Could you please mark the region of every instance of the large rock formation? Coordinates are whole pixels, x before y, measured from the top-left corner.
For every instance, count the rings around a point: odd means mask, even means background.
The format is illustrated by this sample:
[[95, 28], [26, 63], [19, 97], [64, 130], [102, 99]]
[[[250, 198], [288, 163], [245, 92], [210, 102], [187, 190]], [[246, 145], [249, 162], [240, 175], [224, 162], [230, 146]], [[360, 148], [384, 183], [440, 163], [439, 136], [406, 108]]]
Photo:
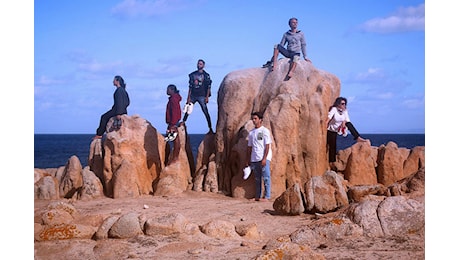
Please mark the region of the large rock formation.
[[314, 176], [322, 175], [327, 170], [326, 137], [325, 121], [327, 117], [328, 109], [340, 92], [340, 82], [337, 77], [327, 72], [319, 70], [311, 63], [302, 60], [297, 67], [294, 76], [288, 81], [284, 80], [289, 66], [288, 59], [281, 59], [277, 68], [272, 72], [260, 68], [240, 70], [229, 73], [224, 79], [220, 86], [218, 94], [218, 121], [216, 133], [216, 161], [219, 180], [219, 189], [225, 193], [240, 197], [249, 197], [253, 194], [241, 177], [244, 166], [246, 153], [246, 138], [253, 125], [250, 119], [251, 112], [258, 111], [264, 112], [264, 125], [271, 130], [273, 137], [273, 157], [271, 165], [272, 197], [276, 197], [296, 183], [304, 183]]
[[178, 135], [174, 142], [178, 142], [176, 149], [180, 149], [176, 153], [178, 157], [174, 159], [175, 153], [171, 152], [169, 157], [168, 164], [161, 172], [158, 181], [155, 186], [155, 190], [154, 195], [163, 196], [170, 195], [174, 195], [182, 192], [188, 189], [190, 189], [192, 182], [189, 160], [185, 149], [186, 145], [186, 136], [187, 136], [185, 128], [183, 126], [178, 128]]
[[[108, 132], [103, 144], [104, 148], [103, 163], [103, 182], [106, 195], [113, 198], [122, 197], [136, 197], [142, 194], [153, 194], [153, 182], [158, 178], [161, 171], [164, 167], [165, 157], [165, 145], [164, 138], [149, 122], [137, 115], [132, 116], [122, 115], [122, 127], [116, 131], [110, 131], [111, 121], [108, 124]], [[89, 162], [96, 162], [90, 158]], [[99, 176], [101, 174], [95, 173]]]

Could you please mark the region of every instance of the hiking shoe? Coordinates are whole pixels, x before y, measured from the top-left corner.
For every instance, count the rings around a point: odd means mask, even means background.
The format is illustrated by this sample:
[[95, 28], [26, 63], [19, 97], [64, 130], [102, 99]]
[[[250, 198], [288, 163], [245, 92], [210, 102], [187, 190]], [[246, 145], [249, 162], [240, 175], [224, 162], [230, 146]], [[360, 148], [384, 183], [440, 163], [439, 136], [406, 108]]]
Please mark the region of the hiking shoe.
[[272, 61], [267, 61], [263, 66], [262, 64], [262, 68], [268, 68], [272, 67], [273, 63], [272, 65]]

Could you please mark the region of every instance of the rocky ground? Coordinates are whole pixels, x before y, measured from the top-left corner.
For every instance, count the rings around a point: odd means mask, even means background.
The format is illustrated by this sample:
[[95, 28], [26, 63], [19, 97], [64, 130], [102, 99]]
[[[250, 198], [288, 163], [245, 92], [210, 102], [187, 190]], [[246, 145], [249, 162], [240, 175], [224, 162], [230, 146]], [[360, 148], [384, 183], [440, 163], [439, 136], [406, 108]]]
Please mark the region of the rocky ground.
[[[214, 193], [187, 191], [177, 196], [171, 197], [143, 196], [139, 198], [117, 199], [104, 198], [87, 201], [72, 201], [72, 203], [82, 217], [87, 219], [100, 218], [132, 212], [142, 213], [147, 218], [157, 217], [172, 213], [180, 213], [190, 222], [203, 225], [213, 220], [222, 220], [230, 222], [235, 225], [255, 223], [260, 234], [260, 238], [223, 239], [204, 236], [191, 238], [180, 235], [164, 236], [152, 236], [142, 235], [127, 239], [105, 239], [101, 240], [83, 239], [75, 239], [34, 242], [34, 255], [36, 260], [45, 259], [199, 259], [254, 259], [267, 252], [267, 244], [284, 239], [293, 232], [312, 222], [333, 219], [339, 212], [330, 213], [325, 215], [305, 214], [294, 216], [284, 216], [276, 215], [273, 209], [273, 201], [260, 202], [244, 199], [238, 199]], [[322, 259], [425, 259], [425, 238], [419, 235], [414, 235], [409, 237], [397, 237], [375, 238], [362, 237], [348, 240], [332, 241], [311, 249], [316, 254], [325, 257]], [[51, 202], [46, 200], [35, 200], [35, 217]], [[263, 258], [267, 259], [282, 259], [280, 258]]]

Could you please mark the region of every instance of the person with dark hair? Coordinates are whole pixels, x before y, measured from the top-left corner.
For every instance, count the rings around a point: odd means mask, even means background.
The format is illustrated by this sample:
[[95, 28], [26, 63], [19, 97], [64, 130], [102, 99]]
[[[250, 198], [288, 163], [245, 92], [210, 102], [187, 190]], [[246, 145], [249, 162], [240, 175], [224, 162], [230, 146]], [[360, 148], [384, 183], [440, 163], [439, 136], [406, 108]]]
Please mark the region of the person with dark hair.
[[[189, 88], [187, 100], [187, 105], [192, 105], [197, 102], [198, 102], [206, 118], [209, 130], [209, 133], [213, 133], [212, 127], [211, 120], [207, 106], [207, 104], [211, 95], [211, 85], [212, 81], [209, 74], [204, 70], [205, 64], [205, 60], [199, 59], [197, 63], [197, 70], [189, 74]], [[186, 111], [184, 115], [183, 122], [185, 123], [189, 115]]]
[[[271, 145], [272, 141], [270, 131], [262, 125], [263, 119], [263, 114], [259, 112], [253, 112], [251, 115], [252, 122], [254, 123], [255, 128], [249, 132], [246, 159], [246, 166], [250, 166], [254, 173], [256, 188], [255, 201], [266, 201], [270, 199], [271, 195], [271, 191], [270, 162], [272, 158], [272, 152]], [[262, 196], [262, 180], [264, 185], [264, 196]], [[249, 176], [244, 176], [245, 180]]]
[[356, 141], [361, 142], [366, 142], [369, 140], [362, 138], [350, 120], [347, 108], [347, 99], [343, 97], [337, 97], [333, 105], [329, 109], [328, 116], [328, 120], [326, 121], [327, 133], [327, 141], [329, 160], [330, 164], [336, 161], [336, 155], [337, 151], [336, 144], [338, 134], [346, 136], [348, 130], [350, 131]]
[[114, 117], [114, 127], [118, 130], [121, 126], [121, 115], [127, 114], [127, 107], [129, 106], [130, 102], [129, 96], [126, 90], [126, 85], [123, 78], [118, 75], [113, 78], [113, 84], [116, 88], [116, 89], [113, 95], [114, 103], [111, 109], [105, 113], [101, 117], [99, 126], [96, 131], [96, 136], [92, 139], [101, 139], [103, 135], [106, 131], [106, 127], [108, 122], [110, 118]]
[[164, 141], [172, 141], [176, 138], [177, 134], [177, 128], [179, 124], [181, 117], [181, 112], [180, 102], [182, 98], [177, 87], [173, 84], [168, 84], [166, 92], [169, 97], [168, 102], [166, 108], [166, 113], [165, 117], [167, 125], [167, 136]]
[[[280, 53], [287, 58], [290, 58], [290, 64], [288, 72], [286, 78], [288, 81], [292, 76], [294, 71], [300, 58], [301, 51], [303, 55], [306, 62], [312, 62], [307, 58], [306, 47], [306, 42], [304, 34], [302, 31], [297, 29], [298, 19], [293, 17], [294, 18], [290, 18], [288, 23], [290, 27], [290, 30], [284, 33], [280, 43], [274, 46], [274, 50], [272, 58], [268, 62], [261, 67], [265, 68], [270, 67], [270, 71], [273, 71], [276, 67], [277, 62], [278, 58], [278, 54]], [[287, 44], [287, 48], [283, 47]]]

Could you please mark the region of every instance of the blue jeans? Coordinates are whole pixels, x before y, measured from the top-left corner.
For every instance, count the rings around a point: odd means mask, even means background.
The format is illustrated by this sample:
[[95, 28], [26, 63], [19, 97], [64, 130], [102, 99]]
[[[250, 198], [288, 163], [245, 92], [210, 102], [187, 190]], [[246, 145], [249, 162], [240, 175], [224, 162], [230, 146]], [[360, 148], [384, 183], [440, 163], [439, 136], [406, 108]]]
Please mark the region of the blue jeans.
[[[266, 163], [265, 167], [263, 167], [261, 162], [251, 162], [251, 168], [254, 172], [255, 179], [256, 185], [256, 193], [255, 198], [258, 199], [263, 198], [270, 199], [271, 189], [270, 190], [271, 185], [270, 172], [270, 161], [266, 159]], [[262, 184], [262, 180], [263, 180], [265, 195], [266, 196], [262, 197], [262, 190], [261, 188]]]
[[[192, 95], [191, 94], [190, 99], [191, 103], [194, 104], [197, 102], [198, 102], [206, 118], [209, 130], [210, 129], [212, 129], [212, 126], [210, 117], [205, 100], [205, 96], [200, 96], [196, 97]], [[186, 122], [187, 119], [189, 115], [190, 114], [186, 113], [184, 115], [183, 122]]]

